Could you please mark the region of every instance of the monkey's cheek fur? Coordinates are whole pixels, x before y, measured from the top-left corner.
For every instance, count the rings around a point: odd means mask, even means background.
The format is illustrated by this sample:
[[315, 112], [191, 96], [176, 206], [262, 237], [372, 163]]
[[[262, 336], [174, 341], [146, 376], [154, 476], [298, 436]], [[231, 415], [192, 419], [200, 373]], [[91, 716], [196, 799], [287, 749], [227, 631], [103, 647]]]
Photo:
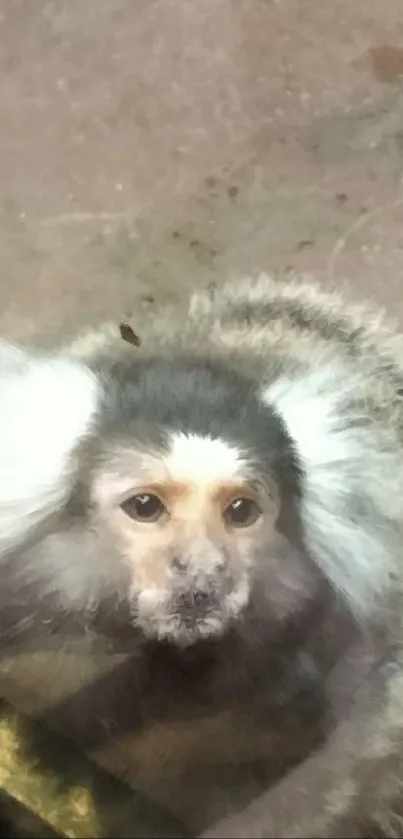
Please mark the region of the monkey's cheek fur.
[[180, 606], [178, 599], [172, 597], [172, 592], [154, 588], [137, 593], [132, 599], [134, 620], [135, 625], [149, 638], [155, 640], [168, 641], [178, 646], [184, 647], [193, 645], [199, 641], [213, 639], [222, 636], [233, 622], [242, 618], [243, 611], [249, 604], [251, 589], [247, 579], [243, 578], [235, 584], [231, 590], [220, 598], [201, 606], [195, 600], [193, 609], [189, 607], [189, 599], [185, 609]]

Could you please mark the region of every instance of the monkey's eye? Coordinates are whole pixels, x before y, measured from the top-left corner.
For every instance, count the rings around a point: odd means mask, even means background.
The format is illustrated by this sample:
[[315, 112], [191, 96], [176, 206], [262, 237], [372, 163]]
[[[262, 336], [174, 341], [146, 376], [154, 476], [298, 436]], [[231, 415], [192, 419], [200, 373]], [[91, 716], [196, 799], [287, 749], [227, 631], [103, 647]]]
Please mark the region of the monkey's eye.
[[144, 493], [132, 496], [121, 504], [121, 509], [131, 518], [138, 521], [152, 523], [157, 521], [165, 512], [165, 508], [159, 497], [153, 494]]
[[248, 527], [252, 525], [258, 520], [262, 513], [262, 512], [256, 502], [248, 498], [239, 497], [233, 500], [229, 506], [224, 510], [224, 518], [227, 524], [235, 528]]

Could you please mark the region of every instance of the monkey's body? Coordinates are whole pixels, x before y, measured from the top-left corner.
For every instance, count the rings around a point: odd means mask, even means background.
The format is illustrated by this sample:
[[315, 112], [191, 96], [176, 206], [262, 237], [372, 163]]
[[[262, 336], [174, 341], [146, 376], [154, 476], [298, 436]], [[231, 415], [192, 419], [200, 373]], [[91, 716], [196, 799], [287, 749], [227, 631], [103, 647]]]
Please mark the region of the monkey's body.
[[[188, 309], [168, 311], [163, 318], [142, 320], [139, 347], [123, 343], [118, 327], [109, 326], [84, 336], [61, 354], [78, 364], [78, 387], [89, 381], [101, 393], [83, 435], [79, 432], [85, 410], [75, 412], [70, 455], [77, 461], [77, 444], [91, 464], [93, 426], [104, 445], [95, 457], [104, 462], [110, 447], [110, 428], [124, 415], [118, 438], [145, 441], [152, 424], [173, 426], [176, 412], [179, 433], [225, 437], [253, 451], [253, 440], [264, 473], [270, 473], [285, 499], [276, 529], [287, 537], [256, 556], [248, 602], [240, 614], [224, 609], [226, 623], [199, 624], [190, 650], [182, 650], [183, 632], [166, 612], [166, 600], [155, 600], [154, 611], [137, 612], [134, 638], [157, 627], [157, 639], [140, 646], [141, 652], [116, 676], [57, 709], [51, 721], [70, 730], [88, 749], [99, 749], [114, 768], [167, 802], [196, 830], [246, 804], [248, 798], [271, 788], [250, 808], [204, 835], [209, 836], [352, 837], [401, 835], [403, 824], [403, 662], [402, 658], [403, 526], [403, 340], [377, 315], [299, 283], [283, 285], [263, 276], [256, 282], [242, 281], [213, 294], [196, 294]], [[3, 512], [7, 539], [0, 546], [17, 601], [22, 578], [28, 597], [36, 584], [69, 612], [92, 617], [108, 593], [123, 599], [128, 570], [112, 571], [81, 541], [79, 505], [87, 503], [81, 470], [69, 465], [50, 501], [36, 503], [17, 539], [11, 510]], [[69, 526], [86, 564], [80, 579], [61, 555]], [[192, 558], [192, 572], [200, 587], [216, 574], [217, 559], [206, 555], [207, 571], [201, 554]], [[106, 746], [99, 732], [122, 732], [120, 746]], [[115, 632], [101, 610], [100, 629], [107, 635]], [[263, 424], [267, 422], [269, 461], [262, 443]], [[30, 439], [33, 446], [44, 442], [39, 433], [34, 427]], [[44, 493], [43, 479], [37, 475], [37, 499]], [[74, 397], [74, 372], [66, 398]], [[26, 498], [20, 497], [20, 512], [24, 520]], [[0, 491], [0, 522], [6, 490]], [[0, 368], [0, 388], [9, 368]], [[0, 446], [0, 469], [7, 454]], [[151, 573], [138, 564], [136, 575]]]

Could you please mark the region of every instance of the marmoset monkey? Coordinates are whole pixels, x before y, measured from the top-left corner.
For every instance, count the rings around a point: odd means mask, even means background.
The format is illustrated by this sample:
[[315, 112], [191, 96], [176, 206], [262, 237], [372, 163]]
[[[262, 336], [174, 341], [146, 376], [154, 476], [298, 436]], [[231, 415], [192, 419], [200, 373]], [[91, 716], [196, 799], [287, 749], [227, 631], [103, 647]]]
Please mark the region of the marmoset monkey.
[[[250, 713], [271, 715], [263, 700], [269, 683], [273, 697], [285, 690], [298, 706], [299, 680], [307, 680], [307, 650], [316, 668], [311, 700], [319, 698], [317, 732], [306, 754], [283, 762], [283, 773], [247, 808], [206, 830], [204, 837], [329, 837], [400, 836], [403, 829], [403, 639], [402, 608], [403, 558], [403, 341], [392, 326], [368, 308], [356, 306], [304, 282], [281, 283], [265, 275], [228, 284], [214, 293], [198, 292], [187, 307], [168, 310], [162, 318], [144, 317], [139, 336], [109, 324], [48, 356], [2, 345], [0, 363], [0, 534], [1, 575], [0, 616], [23, 608], [35, 616], [66, 614], [91, 623], [107, 602], [111, 614], [124, 603], [126, 622], [155, 648], [175, 650], [180, 658], [211, 648], [221, 664], [214, 674], [214, 692], [250, 706]], [[283, 641], [292, 635], [291, 654]]]

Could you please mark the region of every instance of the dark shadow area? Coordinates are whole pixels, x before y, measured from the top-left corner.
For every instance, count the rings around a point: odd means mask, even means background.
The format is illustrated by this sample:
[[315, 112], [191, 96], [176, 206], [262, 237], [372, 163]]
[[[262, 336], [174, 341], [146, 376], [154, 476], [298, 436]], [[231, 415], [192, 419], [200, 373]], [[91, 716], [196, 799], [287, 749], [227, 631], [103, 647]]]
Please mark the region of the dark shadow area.
[[[4, 832], [18, 826], [18, 836], [23, 835], [23, 830], [30, 830], [25, 835], [39, 836], [102, 837], [163, 837], [184, 837], [188, 835], [181, 824], [145, 796], [130, 789], [92, 763], [65, 738], [49, 731], [42, 722], [23, 718], [2, 702], [0, 713], [3, 744], [9, 742], [9, 750], [3, 748], [0, 760], [4, 801], [0, 797], [0, 815], [4, 820]], [[39, 818], [39, 809], [44, 819]]]
[[[351, 642], [350, 626], [343, 625], [344, 615], [337, 616], [324, 597], [322, 608], [309, 606], [285, 627], [275, 633], [268, 625], [268, 616], [252, 621], [245, 636], [235, 630], [219, 641], [201, 643], [192, 648], [180, 650], [169, 644], [145, 642], [139, 651], [109, 673], [98, 678], [48, 711], [37, 724], [41, 727], [40, 741], [21, 728], [21, 742], [67, 785], [74, 783], [90, 784], [96, 800], [101, 802], [100, 817], [111, 835], [116, 835], [111, 819], [110, 800], [103, 814], [102, 805], [107, 799], [102, 789], [81, 765], [73, 761], [70, 772], [58, 763], [51, 731], [65, 732], [80, 750], [92, 753], [106, 750], [115, 772], [117, 755], [118, 772], [131, 788], [145, 790], [151, 801], [162, 801], [169, 812], [180, 816], [194, 836], [215, 819], [247, 803], [265, 787], [275, 782], [321, 744], [327, 733], [331, 712], [326, 683], [336, 661], [342, 660]], [[334, 635], [334, 646], [328, 630], [330, 624]], [[169, 819], [164, 835], [169, 836]], [[301, 654], [301, 635], [305, 640]]]
[[52, 830], [45, 822], [32, 812], [25, 809], [19, 802], [3, 793], [0, 793], [0, 835], [1, 839], [15, 839], [17, 836], [20, 839], [58, 839], [62, 835]]

